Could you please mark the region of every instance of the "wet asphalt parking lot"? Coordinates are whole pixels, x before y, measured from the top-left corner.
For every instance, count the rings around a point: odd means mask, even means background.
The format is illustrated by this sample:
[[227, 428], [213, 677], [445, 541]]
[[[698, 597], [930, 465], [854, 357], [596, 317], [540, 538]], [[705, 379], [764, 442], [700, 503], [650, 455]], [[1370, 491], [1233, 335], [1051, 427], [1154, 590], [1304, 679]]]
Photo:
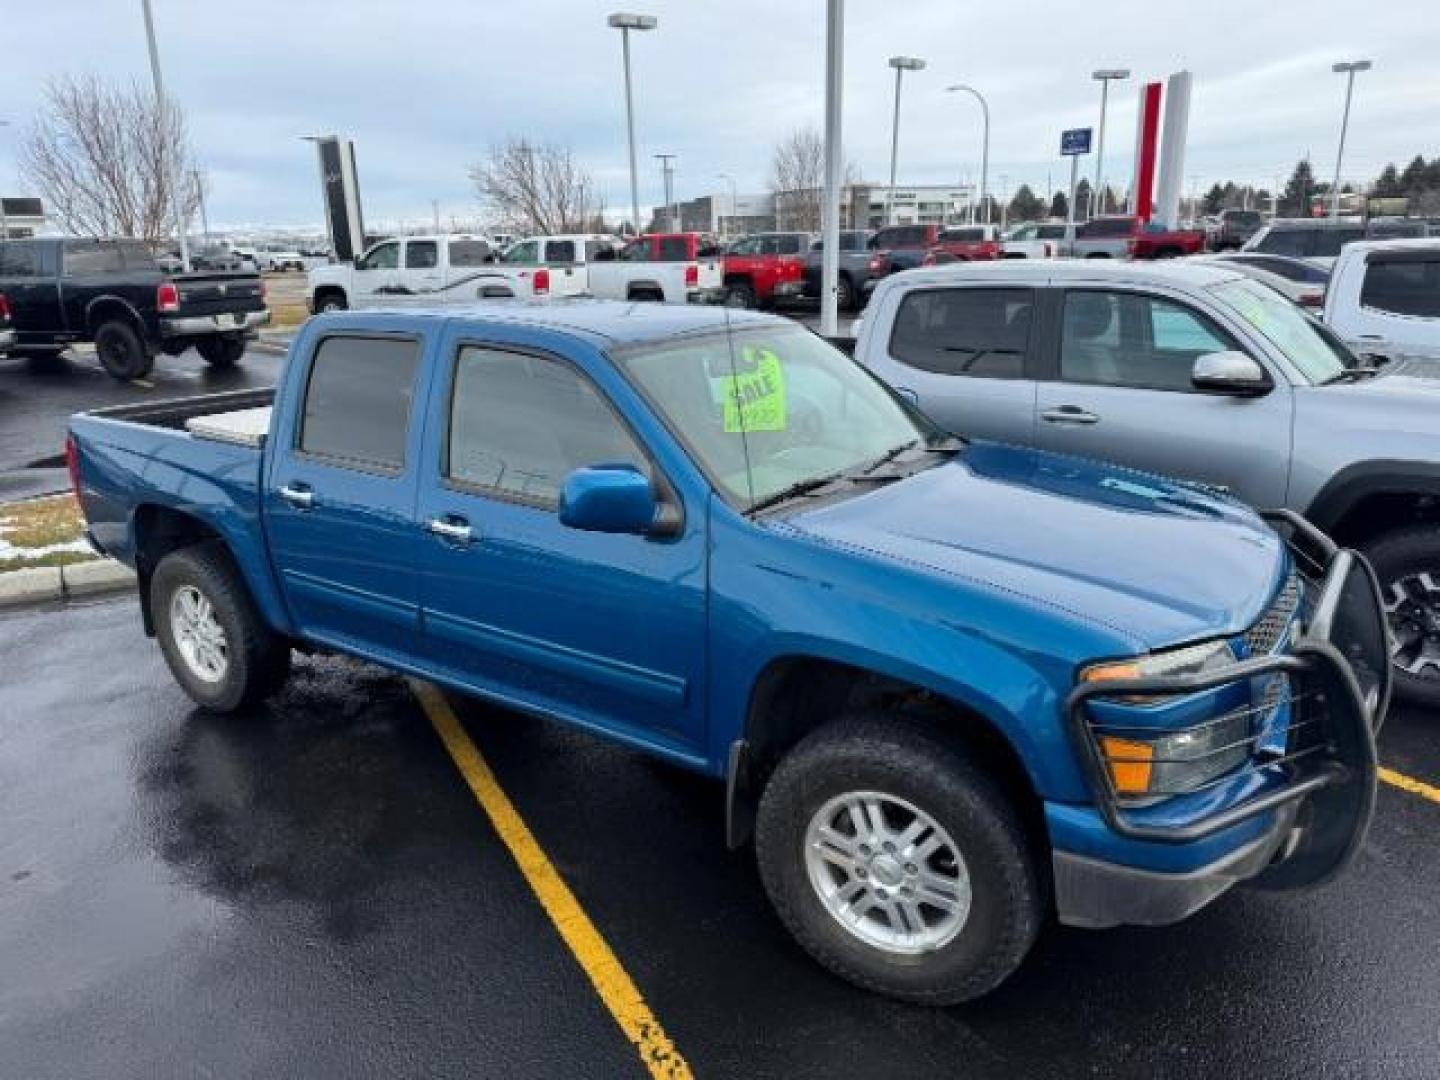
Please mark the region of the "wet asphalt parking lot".
[[[171, 680], [129, 597], [89, 605], [0, 615], [0, 1077], [642, 1077], [650, 1074], [560, 935], [405, 681], [375, 668], [339, 659], [303, 659], [285, 694], [252, 715], [222, 720], [195, 710]], [[1234, 892], [1183, 925], [1090, 933], [1049, 925], [1019, 975], [981, 1003], [939, 1011], [892, 1004], [835, 981], [808, 960], [769, 913], [750, 853], [724, 850], [719, 788], [569, 729], [450, 696], [466, 735], [696, 1077], [964, 1076], [969, 1077], [1433, 1077], [1440, 1074], [1440, 870], [1434, 853], [1440, 803], [1385, 783], [1364, 853], [1344, 879], [1308, 895]], [[1399, 712], [1381, 735], [1381, 760], [1406, 778], [1440, 783], [1440, 717]]]

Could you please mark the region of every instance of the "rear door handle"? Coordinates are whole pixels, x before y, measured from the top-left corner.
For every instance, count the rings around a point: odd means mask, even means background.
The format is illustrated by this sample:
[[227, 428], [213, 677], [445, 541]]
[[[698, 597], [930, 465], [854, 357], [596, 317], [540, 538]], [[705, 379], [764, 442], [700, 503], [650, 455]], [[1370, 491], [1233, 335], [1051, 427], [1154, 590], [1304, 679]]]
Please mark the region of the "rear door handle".
[[1066, 405], [1053, 409], [1047, 409], [1041, 413], [1041, 418], [1046, 421], [1052, 423], [1091, 425], [1098, 423], [1100, 419], [1098, 415], [1073, 405]]
[[308, 486], [301, 484], [281, 486], [278, 491], [279, 496], [285, 501], [298, 509], [310, 509], [314, 502], [314, 493]]
[[466, 544], [472, 541], [473, 534], [470, 525], [463, 518], [431, 518], [426, 524], [427, 531], [444, 539], [455, 543]]

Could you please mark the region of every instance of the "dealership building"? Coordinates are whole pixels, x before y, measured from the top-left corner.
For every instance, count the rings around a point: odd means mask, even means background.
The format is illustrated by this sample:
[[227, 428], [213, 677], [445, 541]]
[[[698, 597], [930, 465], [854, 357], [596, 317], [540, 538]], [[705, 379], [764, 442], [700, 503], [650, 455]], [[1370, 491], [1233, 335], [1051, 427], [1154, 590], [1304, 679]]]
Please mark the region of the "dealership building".
[[[890, 193], [885, 185], [862, 182], [842, 187], [840, 211], [842, 228], [877, 228], [888, 222], [899, 224], [955, 224], [966, 220], [976, 190], [970, 185], [913, 185], [896, 187], [889, 215], [886, 211]], [[680, 230], [710, 232], [726, 236], [791, 228], [798, 215], [796, 204], [806, 200], [798, 193], [731, 194], [724, 192], [702, 196], [679, 204]], [[665, 224], [664, 208], [657, 207], [652, 229]]]
[[0, 209], [3, 209], [4, 235], [0, 235], [0, 239], [9, 238], [19, 239], [28, 238], [43, 230], [46, 224], [42, 201], [38, 198], [22, 197], [0, 197]]

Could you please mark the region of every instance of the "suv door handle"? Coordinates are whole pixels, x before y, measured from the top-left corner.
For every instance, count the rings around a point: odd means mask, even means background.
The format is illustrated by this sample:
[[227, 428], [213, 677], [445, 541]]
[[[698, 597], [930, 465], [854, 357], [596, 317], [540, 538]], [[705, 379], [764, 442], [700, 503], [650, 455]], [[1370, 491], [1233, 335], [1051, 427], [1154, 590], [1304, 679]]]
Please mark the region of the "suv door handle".
[[454, 518], [432, 518], [426, 524], [427, 531], [442, 538], [456, 543], [467, 544], [472, 540], [473, 533], [471, 527], [464, 519]]
[[299, 484], [281, 486], [278, 491], [279, 496], [285, 501], [298, 509], [306, 510], [312, 508], [314, 501], [314, 493], [308, 486]]
[[1041, 413], [1041, 418], [1047, 422], [1084, 425], [1092, 425], [1098, 423], [1100, 419], [1098, 415], [1073, 405], [1066, 405], [1053, 409], [1047, 409]]

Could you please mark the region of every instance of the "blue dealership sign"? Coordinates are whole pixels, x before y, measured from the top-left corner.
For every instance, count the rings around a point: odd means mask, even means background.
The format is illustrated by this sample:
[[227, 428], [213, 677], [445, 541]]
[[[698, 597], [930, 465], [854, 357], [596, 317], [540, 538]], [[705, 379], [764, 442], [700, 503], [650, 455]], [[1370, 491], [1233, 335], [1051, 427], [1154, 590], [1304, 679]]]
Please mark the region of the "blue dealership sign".
[[1082, 128], [1063, 131], [1061, 138], [1061, 156], [1085, 155], [1091, 152], [1092, 128]]

